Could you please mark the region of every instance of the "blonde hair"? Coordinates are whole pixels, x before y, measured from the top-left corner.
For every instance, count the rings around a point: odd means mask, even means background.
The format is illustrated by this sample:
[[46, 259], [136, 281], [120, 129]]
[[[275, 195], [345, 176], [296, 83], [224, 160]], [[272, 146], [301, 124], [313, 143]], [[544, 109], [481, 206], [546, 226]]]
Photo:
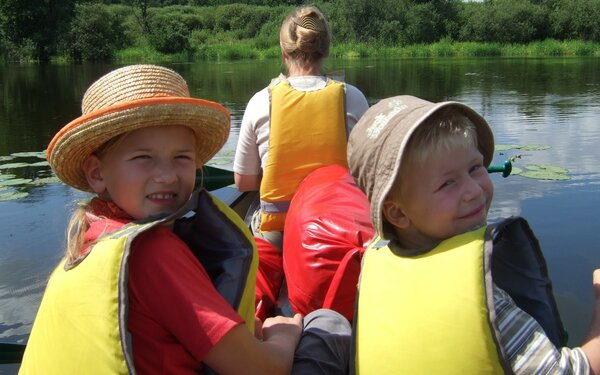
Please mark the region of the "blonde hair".
[[282, 50], [290, 56], [292, 64], [297, 64], [301, 66], [309, 65], [320, 62], [323, 58], [328, 58], [331, 38], [331, 34], [329, 26], [324, 16], [320, 10], [313, 6], [303, 6], [298, 8], [288, 15], [283, 22], [280, 31], [280, 42]]
[[[79, 202], [70, 218], [67, 228], [66, 237], [66, 250], [65, 254], [66, 262], [66, 266], [70, 267], [78, 263], [81, 259], [81, 251], [85, 241], [85, 234], [89, 228], [89, 223], [87, 219], [87, 215], [91, 211], [90, 200]], [[124, 133], [112, 138], [99, 147], [93, 154], [100, 159], [116, 146], [121, 143], [128, 133]]]
[[408, 167], [422, 166], [430, 155], [435, 152], [445, 152], [450, 153], [452, 149], [459, 148], [478, 147], [478, 142], [477, 129], [475, 125], [468, 117], [452, 108], [446, 108], [439, 111], [430, 117], [413, 132], [403, 153], [399, 172], [389, 195], [396, 198], [402, 184], [402, 177]]

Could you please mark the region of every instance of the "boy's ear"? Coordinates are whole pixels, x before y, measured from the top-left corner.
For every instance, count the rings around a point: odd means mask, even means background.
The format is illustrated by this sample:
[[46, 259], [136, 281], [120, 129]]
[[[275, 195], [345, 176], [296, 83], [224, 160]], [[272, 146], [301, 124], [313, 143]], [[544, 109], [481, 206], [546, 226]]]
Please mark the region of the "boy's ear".
[[383, 214], [386, 220], [395, 227], [403, 229], [409, 227], [410, 221], [398, 203], [391, 200], [386, 199], [383, 204], [382, 211], [383, 209]]
[[86, 179], [93, 191], [99, 194], [105, 192], [106, 188], [101, 172], [101, 162], [99, 158], [95, 155], [90, 155], [84, 162], [83, 167]]

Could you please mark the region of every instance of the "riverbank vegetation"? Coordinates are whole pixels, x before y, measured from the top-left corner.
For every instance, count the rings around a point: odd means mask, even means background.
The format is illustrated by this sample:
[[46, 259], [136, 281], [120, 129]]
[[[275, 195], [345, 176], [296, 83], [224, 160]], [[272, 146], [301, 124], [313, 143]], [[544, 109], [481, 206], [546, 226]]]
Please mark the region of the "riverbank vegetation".
[[[107, 0], [100, 1], [52, 0], [0, 0], [0, 57], [4, 62], [91, 61], [117, 61], [122, 62], [224, 60], [274, 58], [279, 56], [278, 39], [279, 27], [287, 12], [304, 1], [278, 0], [257, 0], [235, 3], [229, 0]], [[465, 2], [457, 0], [323, 0], [314, 2], [328, 16], [334, 37], [332, 55], [345, 58], [366, 57], [579, 56], [600, 56], [600, 0], [485, 0], [481, 2]]]

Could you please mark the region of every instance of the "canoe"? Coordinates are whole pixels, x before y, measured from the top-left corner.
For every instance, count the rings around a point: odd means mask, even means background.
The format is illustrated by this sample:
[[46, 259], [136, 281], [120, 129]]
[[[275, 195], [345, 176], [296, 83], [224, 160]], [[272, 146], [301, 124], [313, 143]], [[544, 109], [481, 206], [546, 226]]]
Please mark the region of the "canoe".
[[[258, 204], [257, 203], [258, 192], [240, 192], [233, 186], [234, 182], [233, 172], [219, 168], [209, 166], [205, 166], [197, 178], [197, 185], [202, 186], [211, 192], [228, 205], [248, 224], [250, 219], [248, 213], [253, 212], [254, 205]], [[20, 363], [25, 349], [25, 344], [4, 343], [0, 343], [0, 364], [9, 364]], [[511, 161], [506, 161], [504, 165], [488, 166], [488, 173], [502, 173], [502, 177], [508, 177], [512, 169]]]

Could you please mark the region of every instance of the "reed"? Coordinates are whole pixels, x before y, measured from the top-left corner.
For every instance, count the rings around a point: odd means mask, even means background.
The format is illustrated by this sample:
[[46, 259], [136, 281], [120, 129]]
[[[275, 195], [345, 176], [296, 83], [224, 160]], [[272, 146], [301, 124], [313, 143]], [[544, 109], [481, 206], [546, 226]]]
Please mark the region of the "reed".
[[[600, 56], [600, 43], [581, 41], [560, 41], [551, 39], [527, 44], [511, 44], [468, 42], [459, 42], [446, 39], [430, 44], [417, 44], [401, 46], [392, 46], [375, 43], [339, 43], [332, 46], [330, 56], [337, 58], [345, 58], [349, 59], [374, 57], [397, 58], [430, 58], [463, 57], [577, 57]], [[213, 39], [202, 43], [195, 43], [189, 51], [175, 54], [164, 54], [157, 51], [148, 45], [128, 48], [116, 52], [116, 60], [123, 63], [138, 62], [178, 62], [201, 61], [227, 61], [261, 59], [280, 58], [280, 51], [278, 45], [265, 47], [264, 43], [255, 43], [251, 40], [238, 41]]]

